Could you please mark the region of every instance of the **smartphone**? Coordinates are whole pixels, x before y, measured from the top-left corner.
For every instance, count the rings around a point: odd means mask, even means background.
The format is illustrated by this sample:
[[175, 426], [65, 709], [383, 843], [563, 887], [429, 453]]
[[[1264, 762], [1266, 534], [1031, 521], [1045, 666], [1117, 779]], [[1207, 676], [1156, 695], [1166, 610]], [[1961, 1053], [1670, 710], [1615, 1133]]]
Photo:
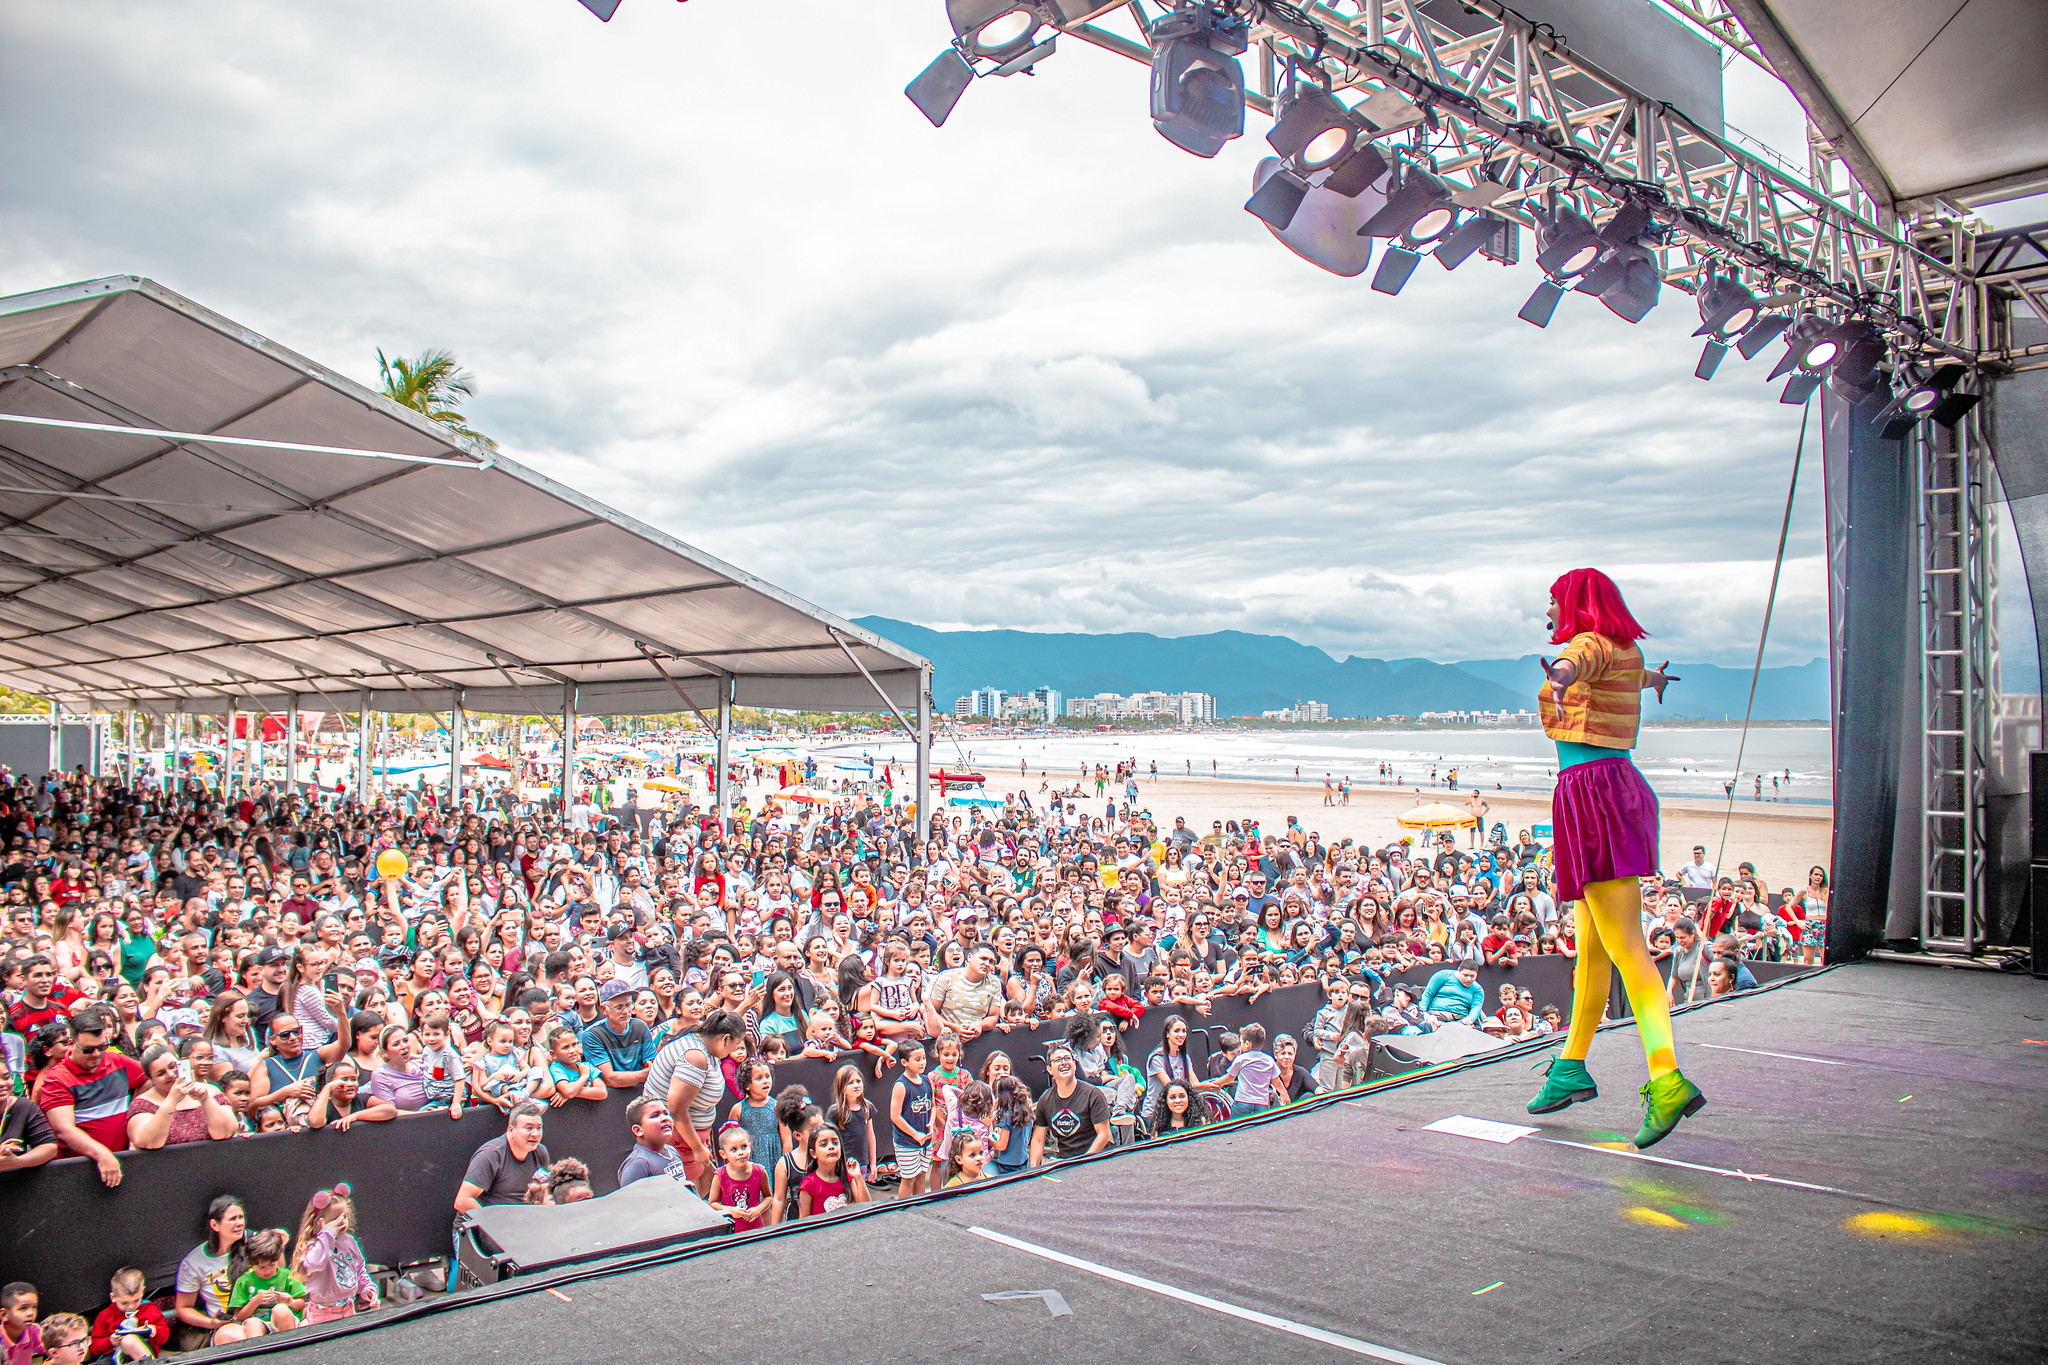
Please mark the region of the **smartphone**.
[[765, 970], [757, 968], [752, 971], [752, 985], [757, 988], [761, 986], [765, 979]]
[[194, 1080], [194, 1074], [191, 1062], [187, 1060], [181, 1060], [177, 1065], [177, 1074], [180, 1081], [189, 1085]]
[[336, 971], [331, 971], [323, 979], [323, 990], [327, 992], [338, 992], [340, 988], [340, 973]]

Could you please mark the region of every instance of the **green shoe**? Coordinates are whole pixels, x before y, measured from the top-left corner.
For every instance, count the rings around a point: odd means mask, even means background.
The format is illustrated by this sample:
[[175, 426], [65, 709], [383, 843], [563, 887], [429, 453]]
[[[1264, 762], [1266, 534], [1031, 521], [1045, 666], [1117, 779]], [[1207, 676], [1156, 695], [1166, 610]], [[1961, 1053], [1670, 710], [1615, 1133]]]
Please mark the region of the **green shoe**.
[[1633, 1142], [1638, 1149], [1648, 1148], [1670, 1134], [1682, 1118], [1688, 1117], [1704, 1107], [1707, 1101], [1703, 1093], [1680, 1073], [1674, 1071], [1652, 1080], [1641, 1089], [1646, 1111], [1641, 1128]]
[[1552, 1059], [1542, 1086], [1537, 1094], [1527, 1105], [1528, 1113], [1537, 1114], [1559, 1111], [1574, 1103], [1591, 1100], [1597, 1097], [1597, 1088], [1583, 1061], [1561, 1058]]

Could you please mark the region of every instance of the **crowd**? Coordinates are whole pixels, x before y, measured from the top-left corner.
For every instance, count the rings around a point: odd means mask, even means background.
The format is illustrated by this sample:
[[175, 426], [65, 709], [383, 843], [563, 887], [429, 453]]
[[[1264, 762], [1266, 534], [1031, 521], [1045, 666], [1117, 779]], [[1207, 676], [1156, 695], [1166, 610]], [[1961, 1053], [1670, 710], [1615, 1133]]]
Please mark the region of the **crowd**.
[[[498, 796], [452, 808], [430, 794], [400, 803], [270, 787], [225, 795], [197, 781], [134, 790], [80, 772], [0, 785], [0, 903], [7, 1076], [0, 1173], [77, 1154], [118, 1187], [144, 1149], [491, 1107], [505, 1114], [506, 1132], [476, 1152], [451, 1209], [590, 1197], [587, 1169], [542, 1141], [549, 1111], [627, 1091], [634, 1148], [619, 1183], [661, 1174], [688, 1180], [740, 1229], [816, 1215], [893, 1190], [901, 1197], [1197, 1127], [1355, 1080], [1373, 1037], [1463, 1023], [1513, 1037], [1555, 1030], [1558, 1014], [1510, 986], [1486, 1000], [1476, 968], [1574, 948], [1572, 910], [1553, 901], [1546, 849], [1498, 828], [1486, 846], [1328, 843], [1296, 821], [1161, 825], [1127, 797], [1084, 813], [1082, 784], [924, 821], [862, 793], [826, 803], [742, 802], [725, 822], [683, 804], [620, 825], [585, 798], [563, 815]], [[170, 1320], [125, 1311], [127, 1271], [111, 1285], [110, 1324], [43, 1319], [39, 1349], [56, 1359], [78, 1333], [95, 1356], [237, 1340], [374, 1304], [345, 1188], [320, 1193], [297, 1229], [248, 1229], [237, 1200], [214, 1201], [206, 1239], [181, 1266]], [[1682, 999], [1741, 989], [1746, 959], [1814, 951], [1827, 877], [1774, 899], [1749, 867], [1719, 878], [1696, 849], [1693, 862], [1645, 896], [1645, 923]], [[1245, 1027], [1196, 1064], [1188, 1024], [1224, 996], [1257, 997], [1295, 983], [1318, 985], [1323, 1003], [1295, 1034]], [[964, 1044], [1052, 1020], [1066, 1041], [1044, 1050], [1048, 1085], [1034, 1094], [1000, 1046], [968, 1071]], [[18, 1283], [0, 1290], [0, 1343], [14, 1362], [35, 1323], [35, 1290]], [[777, 1064], [795, 1056], [839, 1061], [829, 1094], [777, 1083]], [[1124, 1039], [1151, 1012], [1166, 1017], [1159, 1047], [1135, 1057]], [[1420, 963], [1436, 967], [1420, 990], [1391, 977]]]

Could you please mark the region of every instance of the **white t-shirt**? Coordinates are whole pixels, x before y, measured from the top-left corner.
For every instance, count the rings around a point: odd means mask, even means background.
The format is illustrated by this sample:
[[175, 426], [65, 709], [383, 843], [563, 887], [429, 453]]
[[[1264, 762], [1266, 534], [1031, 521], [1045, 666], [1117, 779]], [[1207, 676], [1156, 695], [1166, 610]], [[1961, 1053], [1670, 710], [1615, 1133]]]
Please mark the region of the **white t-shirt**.
[[226, 1254], [215, 1256], [208, 1253], [207, 1244], [201, 1242], [180, 1261], [176, 1274], [175, 1287], [178, 1293], [196, 1293], [197, 1305], [205, 1315], [218, 1318], [225, 1315], [225, 1306], [233, 1288], [227, 1276], [230, 1256]]

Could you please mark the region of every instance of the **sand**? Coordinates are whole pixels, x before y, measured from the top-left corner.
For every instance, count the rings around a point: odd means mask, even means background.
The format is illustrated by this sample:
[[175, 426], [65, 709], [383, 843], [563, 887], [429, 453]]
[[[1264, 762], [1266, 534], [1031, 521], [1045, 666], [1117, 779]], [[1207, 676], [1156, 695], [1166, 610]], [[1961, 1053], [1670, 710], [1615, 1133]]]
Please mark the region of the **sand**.
[[[1140, 801], [1165, 826], [1178, 814], [1200, 833], [1208, 834], [1212, 821], [1257, 817], [1263, 831], [1278, 832], [1289, 814], [1326, 841], [1346, 836], [1379, 847], [1403, 835], [1395, 817], [1422, 801], [1444, 801], [1463, 807], [1467, 792], [1355, 785], [1349, 806], [1324, 807], [1320, 781], [1301, 783], [1140, 775]], [[1739, 861], [1752, 861], [1771, 889], [1804, 884], [1809, 867], [1829, 864], [1833, 819], [1831, 807], [1737, 800], [1728, 828], [1725, 866], [1732, 870]], [[1721, 843], [1725, 804], [1698, 799], [1674, 799], [1661, 802], [1661, 844], [1664, 868], [1668, 873], [1690, 861], [1692, 846], [1703, 843], [1712, 862]], [[1548, 794], [1487, 791], [1488, 823], [1503, 822], [1512, 840], [1520, 830], [1550, 818]], [[1015, 790], [1016, 780], [990, 771], [989, 795]], [[1090, 782], [1083, 808], [1098, 805]], [[1470, 844], [1469, 831], [1458, 831], [1459, 847]], [[1031, 797], [1038, 802], [1036, 771], [1031, 780]]]

